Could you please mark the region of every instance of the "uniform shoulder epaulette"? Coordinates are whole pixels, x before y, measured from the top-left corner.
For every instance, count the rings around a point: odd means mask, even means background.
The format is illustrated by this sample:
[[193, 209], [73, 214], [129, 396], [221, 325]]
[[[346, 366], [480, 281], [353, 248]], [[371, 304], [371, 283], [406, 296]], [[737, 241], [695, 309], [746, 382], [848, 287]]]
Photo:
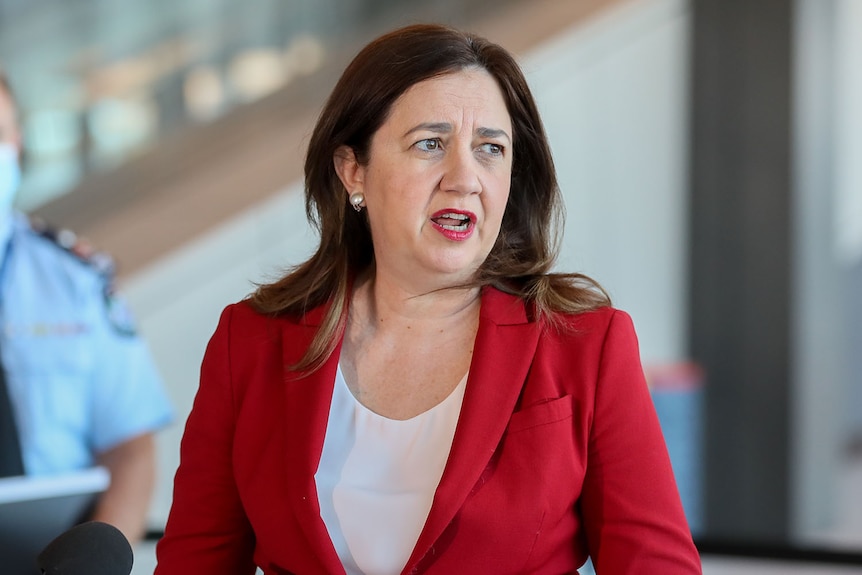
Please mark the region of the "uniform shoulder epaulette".
[[29, 220], [31, 229], [38, 235], [49, 241], [92, 269], [105, 278], [108, 284], [113, 284], [113, 279], [116, 269], [113, 257], [106, 252], [97, 249], [88, 241], [79, 237], [74, 231], [64, 228], [59, 228], [48, 225], [45, 221], [40, 218], [31, 216]]
[[69, 229], [52, 227], [40, 218], [30, 216], [30, 228], [38, 235], [47, 240], [93, 270], [102, 278], [105, 309], [109, 322], [116, 331], [123, 335], [134, 336], [137, 332], [134, 318], [124, 301], [117, 296], [115, 285], [115, 276], [116, 268], [115, 261], [109, 253], [97, 249], [90, 243]]

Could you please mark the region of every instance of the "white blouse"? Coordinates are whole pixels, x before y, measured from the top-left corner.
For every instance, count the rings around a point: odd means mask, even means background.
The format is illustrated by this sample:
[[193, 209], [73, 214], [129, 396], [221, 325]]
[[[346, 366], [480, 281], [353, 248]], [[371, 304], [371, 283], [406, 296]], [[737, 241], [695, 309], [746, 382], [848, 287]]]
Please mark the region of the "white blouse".
[[339, 364], [320, 463], [315, 476], [322, 517], [335, 548], [348, 575], [396, 575], [401, 572], [411, 554], [426, 520], [450, 451], [466, 387], [466, 375], [447, 398], [426, 412], [407, 420], [393, 420], [374, 413], [357, 401], [348, 388]]

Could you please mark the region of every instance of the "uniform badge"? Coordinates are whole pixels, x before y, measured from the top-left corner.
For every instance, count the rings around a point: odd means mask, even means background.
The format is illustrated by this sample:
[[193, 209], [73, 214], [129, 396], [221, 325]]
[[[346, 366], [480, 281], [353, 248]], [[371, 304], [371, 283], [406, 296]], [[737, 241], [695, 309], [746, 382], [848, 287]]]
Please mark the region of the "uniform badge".
[[135, 319], [131, 311], [125, 301], [111, 290], [106, 292], [105, 297], [108, 318], [111, 326], [119, 333], [126, 336], [133, 336], [137, 335], [137, 329]]

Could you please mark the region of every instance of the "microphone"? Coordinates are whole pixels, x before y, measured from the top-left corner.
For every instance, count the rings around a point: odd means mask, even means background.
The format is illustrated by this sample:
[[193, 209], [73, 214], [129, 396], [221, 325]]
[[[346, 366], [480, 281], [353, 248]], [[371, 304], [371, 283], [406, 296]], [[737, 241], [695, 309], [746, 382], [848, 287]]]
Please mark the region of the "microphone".
[[37, 564], [43, 575], [130, 575], [133, 563], [133, 552], [130, 544], [123, 534], [115, 527], [109, 524], [97, 521], [90, 521], [75, 526], [59, 535], [44, 548], [37, 558]]

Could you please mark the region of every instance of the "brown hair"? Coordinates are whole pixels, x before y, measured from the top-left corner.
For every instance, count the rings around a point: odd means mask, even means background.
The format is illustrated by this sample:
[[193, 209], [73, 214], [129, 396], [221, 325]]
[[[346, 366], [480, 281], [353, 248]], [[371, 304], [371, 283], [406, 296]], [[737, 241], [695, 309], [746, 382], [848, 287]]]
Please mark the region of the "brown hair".
[[345, 326], [350, 282], [373, 263], [373, 243], [365, 214], [349, 209], [346, 192], [335, 171], [333, 157], [339, 146], [349, 145], [360, 163], [367, 163], [371, 138], [385, 121], [393, 103], [411, 86], [424, 80], [468, 68], [482, 68], [497, 80], [512, 120], [514, 141], [510, 196], [497, 241], [473, 282], [478, 286], [490, 285], [528, 301], [535, 315], [553, 320], [552, 312], [580, 312], [611, 304], [608, 296], [597, 283], [584, 275], [549, 273], [558, 252], [563, 207], [550, 148], [535, 102], [518, 64], [506, 50], [484, 38], [439, 25], [412, 25], [387, 33], [368, 44], [347, 67], [325, 105], [310, 140], [305, 165], [306, 215], [321, 235], [316, 253], [280, 280], [259, 287], [249, 301], [261, 313], [299, 315], [321, 304], [332, 303], [312, 344], [295, 370], [317, 369], [331, 355]]

